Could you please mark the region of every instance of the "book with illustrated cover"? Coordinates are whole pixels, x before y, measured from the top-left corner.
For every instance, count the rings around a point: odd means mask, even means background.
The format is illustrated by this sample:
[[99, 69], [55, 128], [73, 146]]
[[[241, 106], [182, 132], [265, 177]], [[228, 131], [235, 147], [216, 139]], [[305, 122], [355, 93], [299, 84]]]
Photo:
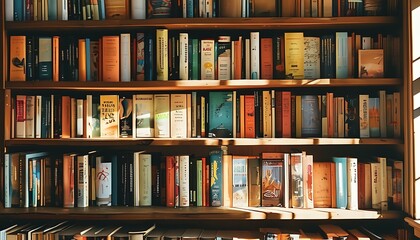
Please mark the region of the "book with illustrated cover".
[[284, 185], [284, 172], [285, 174], [284, 165], [284, 158], [285, 154], [281, 153], [265, 153], [265, 152], [261, 154], [261, 162], [262, 166], [261, 179], [262, 179], [261, 186], [261, 194], [262, 198], [261, 200], [262, 206], [279, 206], [284, 207], [283, 197], [285, 192]]
[[118, 111], [119, 109], [119, 116], [120, 136], [123, 137], [131, 137], [133, 132], [132, 124], [133, 118], [133, 100], [129, 98], [125, 97], [120, 97]]
[[248, 206], [248, 183], [247, 164], [248, 158], [245, 156], [233, 156], [233, 165], [232, 170], [233, 178], [232, 183], [233, 181], [233, 194], [232, 203], [233, 207], [244, 207]]
[[172, 1], [170, 0], [147, 0], [147, 18], [166, 18], [171, 16], [172, 6]]
[[129, 4], [128, 0], [105, 0], [105, 5], [106, 19], [128, 19], [130, 15]]
[[9, 49], [10, 53], [9, 71], [9, 80], [12, 81], [25, 81], [26, 79], [26, 44], [26, 36], [10, 36], [10, 45]]
[[209, 175], [210, 179], [210, 201], [209, 206], [214, 206], [212, 207], [221, 206], [223, 202], [223, 198], [222, 173], [222, 157], [223, 153], [222, 150], [213, 150], [209, 153], [209, 157], [210, 173]]
[[119, 95], [100, 95], [100, 125], [101, 137], [110, 138], [119, 138], [119, 114], [118, 110], [119, 102]]
[[153, 101], [154, 97], [153, 94], [138, 94], [133, 96], [133, 136], [138, 138], [143, 137], [154, 137], [154, 120]]
[[380, 78], [384, 76], [384, 65], [383, 61], [384, 55], [384, 50], [382, 49], [360, 49], [358, 52], [358, 70], [359, 68], [358, 76], [361, 78]]
[[304, 75], [305, 79], [315, 79], [320, 78], [320, 68], [321, 70], [320, 61], [320, 38], [318, 37], [304, 37]]
[[209, 122], [209, 137], [228, 138], [233, 137], [233, 97], [232, 99], [233, 94], [231, 91], [227, 91], [219, 92], [213, 91], [209, 93], [209, 116], [208, 114]]

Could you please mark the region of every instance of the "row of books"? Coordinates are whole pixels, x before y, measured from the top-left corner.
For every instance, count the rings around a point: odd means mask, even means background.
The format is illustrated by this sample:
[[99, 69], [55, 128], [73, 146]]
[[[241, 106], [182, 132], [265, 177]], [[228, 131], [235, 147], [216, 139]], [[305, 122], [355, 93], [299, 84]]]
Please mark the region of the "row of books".
[[196, 91], [189, 93], [151, 93], [128, 95], [119, 94], [103, 95], [99, 94], [74, 97], [63, 95], [15, 95], [12, 99], [11, 120], [11, 136], [15, 138], [161, 138], [185, 139], [190, 138], [289, 138], [293, 137], [358, 138], [401, 138], [400, 93], [381, 90], [370, 94], [354, 94], [343, 96], [330, 92], [317, 95], [297, 94], [284, 90], [252, 90], [247, 92], [233, 91], [212, 91], [208, 92]]
[[123, 82], [147, 80], [219, 80], [242, 79], [306, 79], [329, 78], [378, 78], [399, 76], [399, 38], [388, 34], [366, 35], [344, 32], [339, 32], [317, 36], [307, 36], [302, 32], [271, 33], [261, 32], [250, 32], [248, 36], [234, 36], [202, 37], [193, 32], [170, 32], [166, 29], [157, 29], [156, 31], [133, 34], [124, 33], [93, 38], [78, 38], [54, 36], [50, 37], [26, 36], [10, 36], [9, 81], [47, 80], [52, 81], [90, 81]]
[[318, 224], [312, 227], [269, 227], [250, 229], [245, 230], [241, 229], [232, 229], [228, 230], [221, 228], [177, 228], [152, 224], [123, 225], [113, 224], [90, 224], [84, 225], [67, 222], [47, 222], [49, 223], [27, 224], [18, 224], [12, 223], [1, 226], [0, 233], [0, 240], [8, 240], [18, 237], [25, 237], [25, 239], [36, 239], [41, 238], [54, 240], [63, 239], [91, 240], [98, 239], [121, 240], [137, 239], [138, 240], [157, 240], [161, 239], [174, 240], [212, 240], [221, 239], [232, 240], [237, 239], [254, 240], [286, 239], [299, 240], [346, 239], [350, 240], [359, 239], [374, 239], [403, 240], [408, 239], [404, 229], [395, 227], [388, 230], [376, 228], [372, 226], [351, 227], [328, 223]]
[[29, 1], [17, 0], [6, 0], [6, 21], [34, 21], [57, 20], [94, 20], [117, 19], [137, 19], [178, 17], [188, 18], [235, 17], [337, 17], [344, 16], [383, 15], [397, 15], [399, 10], [399, 1], [395, 0], [367, 0], [355, 2], [324, 0], [252, 0], [234, 0], [230, 1], [210, 0], [155, 1], [149, 0], [134, 1], [122, 0], [100, 0], [96, 1], [88, 0], [50, 0], [46, 1], [36, 0]]
[[164, 155], [144, 151], [112, 153], [97, 152], [56, 154], [43, 152], [26, 152], [6, 153], [4, 170], [5, 182], [5, 207], [41, 207], [45, 206], [68, 207], [113, 206], [158, 206], [177, 207], [200, 206], [250, 207], [321, 208], [338, 208], [356, 210], [360, 208], [381, 210], [402, 209], [402, 161], [388, 159], [384, 157], [376, 157], [370, 162], [363, 162], [354, 157], [333, 157], [331, 161], [323, 162], [316, 161], [312, 155], [301, 152], [292, 153], [264, 152], [259, 156], [244, 156], [228, 154], [221, 149], [209, 151], [208, 156], [200, 157], [189, 155]]

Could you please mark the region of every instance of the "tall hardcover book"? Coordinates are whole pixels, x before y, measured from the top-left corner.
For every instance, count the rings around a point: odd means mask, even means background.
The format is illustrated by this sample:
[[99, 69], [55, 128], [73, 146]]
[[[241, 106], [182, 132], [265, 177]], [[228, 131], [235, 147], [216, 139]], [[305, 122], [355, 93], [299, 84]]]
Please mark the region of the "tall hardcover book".
[[347, 208], [347, 203], [348, 189], [347, 185], [348, 180], [347, 171], [347, 158], [345, 157], [333, 157], [333, 161], [335, 164], [335, 171], [336, 179], [335, 177], [336, 187], [336, 202], [337, 208], [341, 208], [343, 209]]
[[180, 80], [188, 80], [189, 78], [189, 64], [188, 66], [189, 58], [189, 52], [188, 43], [189, 39], [188, 37], [188, 33], [179, 33], [179, 76]]
[[230, 91], [227, 92], [223, 91], [222, 92], [216, 91], [210, 91], [209, 94], [209, 111], [208, 115], [209, 133], [209, 137], [228, 138], [233, 136], [233, 100], [233, 93]]
[[304, 206], [304, 193], [303, 170], [303, 158], [304, 160], [306, 154], [304, 152], [300, 153], [291, 153], [290, 156], [290, 178], [291, 184], [290, 182], [291, 190], [290, 189], [291, 196], [291, 207], [298, 208], [303, 208]]
[[286, 78], [293, 79], [304, 79], [304, 36], [303, 32], [288, 32], [284, 34], [285, 44], [285, 70]]
[[260, 48], [261, 54], [260, 52], [261, 63], [260, 61], [261, 67], [261, 79], [273, 79], [273, 74], [274, 70], [273, 65], [273, 39], [264, 37], [260, 39], [261, 44]]
[[179, 158], [179, 206], [182, 207], [186, 207], [190, 205], [190, 187], [191, 187], [189, 183], [190, 171], [189, 165], [190, 161], [189, 160], [190, 156], [188, 155], [180, 155]]
[[332, 162], [314, 162], [313, 180], [314, 188], [314, 207], [319, 208], [332, 208], [332, 200], [335, 196], [331, 193], [336, 192], [332, 190], [333, 186], [333, 182], [335, 182], [335, 164]]
[[15, 105], [16, 103], [16, 109], [15, 113], [16, 117], [16, 127], [15, 138], [26, 138], [26, 116], [27, 112], [26, 108], [27, 104], [26, 95], [17, 95]]
[[321, 70], [320, 61], [321, 63], [320, 56], [320, 38], [318, 37], [304, 37], [304, 75], [305, 79], [315, 79], [320, 78], [320, 68]]
[[153, 94], [138, 94], [133, 96], [133, 138], [151, 137], [155, 136], [154, 135], [154, 98]]
[[141, 32], [136, 34], [136, 73], [135, 80], [140, 81], [146, 80], [145, 79], [145, 60], [146, 62], [145, 53], [145, 33]]
[[170, 114], [171, 112], [170, 121], [170, 134], [171, 138], [186, 138], [187, 136], [187, 94], [179, 93], [175, 93], [170, 95]]
[[133, 101], [131, 97], [120, 96], [119, 99], [118, 111], [119, 121], [119, 136], [124, 138], [131, 137], [132, 137], [133, 131], [133, 127], [132, 129], [133, 123]]
[[156, 0], [147, 0], [147, 18], [167, 18], [171, 16], [172, 10], [172, 2], [170, 1]]
[[168, 30], [166, 29], [156, 29], [156, 74], [157, 80], [168, 80], [169, 67], [168, 64]]
[[138, 1], [136, 0], [132, 0], [131, 3], [131, 18], [134, 19], [146, 19], [146, 0], [142, 0]]
[[[112, 176], [113, 168], [117, 168], [117, 166], [113, 166], [112, 162], [107, 160], [104, 156], [96, 156], [95, 163], [96, 161], [95, 170], [95, 184], [96, 206], [111, 206], [112, 194], [112, 186], [113, 178], [118, 176]], [[116, 192], [113, 194], [117, 194]]]
[[359, 95], [359, 121], [360, 137], [362, 138], [366, 138], [370, 137], [369, 124], [369, 95], [364, 94], [360, 94], [362, 95]]
[[164, 137], [170, 137], [170, 95], [168, 94], [155, 94], [154, 97], [154, 108], [155, 130], [154, 136], [163, 138]]
[[120, 36], [103, 36], [100, 44], [101, 48], [100, 52], [101, 66], [100, 71], [102, 71], [102, 81], [107, 82], [120, 82]]
[[251, 32], [250, 35], [250, 67], [251, 79], [260, 79], [260, 37], [259, 32]]
[[130, 53], [131, 43], [131, 37], [130, 33], [121, 33], [120, 36], [120, 81], [123, 82], [127, 82], [131, 81], [131, 57]]
[[302, 118], [301, 125], [302, 137], [314, 137], [321, 136], [321, 127], [322, 129], [320, 116], [321, 115], [319, 105], [320, 103], [318, 95], [302, 95], [301, 100], [301, 112]]
[[219, 36], [219, 38], [217, 44], [217, 79], [220, 80], [230, 80], [231, 78], [231, 59], [232, 55], [231, 46], [231, 40], [230, 36]]
[[348, 76], [348, 46], [348, 39], [347, 41], [348, 36], [347, 32], [336, 32], [336, 46], [335, 44], [336, 50], [336, 78], [347, 78]]
[[222, 206], [223, 199], [222, 190], [223, 189], [222, 182], [222, 156], [223, 154], [222, 150], [213, 150], [209, 152], [209, 163], [210, 169], [209, 173], [210, 183], [209, 195], [210, 193], [209, 206], [215, 207]]
[[214, 58], [215, 52], [215, 44], [214, 40], [208, 39], [202, 39], [201, 42], [201, 56], [200, 60], [201, 64], [200, 70], [201, 68], [201, 80], [214, 80], [215, 78], [215, 56]]
[[119, 95], [100, 95], [100, 129], [101, 137], [106, 138], [119, 138], [119, 113], [118, 109], [119, 103]]
[[347, 178], [348, 176], [347, 183], [348, 189], [347, 199], [348, 197], [347, 204], [347, 209], [352, 210], [358, 210], [358, 192], [359, 194], [358, 187], [358, 159], [354, 157], [348, 157], [347, 160]]
[[170, 155], [165, 157], [165, 172], [166, 202], [166, 206], [169, 207], [175, 207], [175, 156]]
[[39, 51], [38, 58], [38, 64], [39, 68], [38, 70], [39, 76], [38, 76], [40, 80], [52, 80], [52, 38], [50, 37], [40, 37], [38, 41], [39, 41], [38, 50]]
[[277, 79], [284, 79], [285, 77], [285, 68], [284, 41], [284, 36], [276, 36], [274, 39], [274, 78]]
[[82, 155], [78, 155], [77, 158], [77, 207], [88, 207], [89, 205], [89, 170], [88, 166], [89, 156], [88, 154], [84, 154]]
[[127, 19], [130, 17], [130, 13], [129, 2], [128, 0], [105, 0], [104, 2], [105, 7], [106, 19]]
[[140, 176], [139, 177], [140, 181], [139, 182], [139, 186], [135, 186], [135, 187], [139, 187], [139, 206], [151, 206], [152, 204], [152, 161], [153, 155], [150, 153], [141, 153], [141, 152], [138, 154], [134, 153], [136, 158], [136, 154], [139, 159], [139, 172]]
[[248, 200], [249, 196], [248, 189], [249, 191], [248, 184], [248, 169], [247, 171], [248, 163], [248, 158], [245, 156], [235, 156], [234, 154], [232, 161], [233, 161], [232, 168], [233, 179], [232, 180], [233, 186], [232, 191], [233, 189], [232, 207], [248, 207]]
[[26, 36], [10, 36], [10, 45], [9, 49], [10, 53], [9, 62], [9, 81], [25, 81], [26, 79], [26, 69], [25, 71], [27, 58], [26, 57]]

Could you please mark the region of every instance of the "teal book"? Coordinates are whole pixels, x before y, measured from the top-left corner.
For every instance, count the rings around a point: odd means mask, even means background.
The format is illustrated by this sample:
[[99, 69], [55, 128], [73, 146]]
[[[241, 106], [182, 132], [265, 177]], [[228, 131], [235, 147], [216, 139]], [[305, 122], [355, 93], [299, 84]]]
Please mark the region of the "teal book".
[[90, 38], [86, 38], [85, 41], [86, 59], [86, 81], [92, 81], [91, 66], [91, 60], [92, 62], [91, 55], [91, 42]]
[[319, 106], [319, 97], [316, 95], [302, 95], [301, 97], [302, 115], [302, 123], [301, 121], [302, 130], [301, 128], [302, 133], [302, 137], [317, 137], [321, 136], [321, 116], [320, 118], [321, 112]]
[[38, 49], [39, 53], [39, 79], [42, 80], [52, 80], [52, 38], [50, 37], [40, 37], [39, 40], [39, 45]]
[[222, 182], [222, 159], [223, 151], [219, 149], [217, 150], [213, 150], [209, 152], [210, 175], [210, 206], [216, 207], [221, 206], [222, 206], [223, 198], [222, 193], [223, 189]]
[[192, 65], [191, 69], [192, 69], [191, 75], [191, 79], [194, 80], [198, 80], [199, 78], [200, 69], [199, 68], [200, 65], [199, 60], [199, 42], [197, 38], [193, 38], [195, 39], [192, 39]]
[[336, 62], [336, 78], [347, 78], [348, 76], [348, 36], [347, 32], [336, 32]]
[[223, 138], [231, 138], [233, 131], [233, 93], [230, 91], [213, 91], [209, 93], [209, 111], [208, 120], [209, 132], [208, 137]]
[[347, 207], [347, 157], [333, 157], [333, 162], [335, 163], [336, 171], [336, 206], [337, 208], [346, 209]]

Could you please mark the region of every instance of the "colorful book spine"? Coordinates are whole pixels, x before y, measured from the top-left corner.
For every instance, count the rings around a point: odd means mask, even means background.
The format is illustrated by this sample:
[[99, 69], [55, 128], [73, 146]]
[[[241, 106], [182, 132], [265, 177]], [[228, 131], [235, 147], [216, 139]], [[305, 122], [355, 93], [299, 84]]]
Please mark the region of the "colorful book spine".
[[214, 80], [215, 78], [215, 44], [214, 40], [208, 39], [202, 39], [201, 42], [201, 80]]
[[153, 94], [138, 94], [133, 96], [133, 137], [135, 138], [150, 137], [154, 137], [154, 98]]
[[190, 191], [189, 178], [190, 174], [189, 163], [189, 155], [182, 155], [180, 156], [179, 157], [179, 206], [182, 207], [186, 207], [190, 205]]
[[304, 79], [304, 36], [303, 32], [289, 32], [284, 34], [285, 44], [285, 70], [286, 78], [293, 79]]
[[220, 80], [230, 80], [231, 78], [231, 40], [230, 36], [219, 36], [219, 38], [217, 44], [217, 79]]
[[118, 110], [119, 102], [119, 95], [100, 95], [100, 115], [101, 113], [100, 122], [100, 129], [101, 137], [106, 138], [119, 138], [119, 114]]
[[368, 138], [370, 137], [369, 126], [369, 95], [364, 94], [360, 94], [362, 95], [359, 95], [359, 118], [360, 138]]
[[291, 154], [290, 155], [290, 163], [291, 193], [291, 207], [296, 208], [303, 208], [304, 206], [304, 193], [303, 170], [303, 160], [305, 157], [305, 153], [293, 153]]
[[225, 92], [221, 92], [211, 91], [209, 94], [209, 110], [208, 117], [209, 133], [209, 137], [228, 138], [233, 136], [233, 94], [231, 91]]
[[210, 185], [209, 194], [210, 192], [209, 206], [217, 207], [222, 206], [223, 201], [222, 190], [223, 186], [222, 185], [222, 156], [223, 154], [222, 150], [212, 150], [209, 154], [210, 176]]
[[25, 60], [27, 56], [26, 55], [26, 36], [10, 36], [10, 45], [9, 49], [10, 53], [9, 68], [9, 81], [25, 81], [26, 79], [26, 74], [25, 67], [26, 69], [25, 63], [26, 65], [27, 60]]
[[161, 80], [165, 81], [168, 80], [169, 67], [168, 64], [168, 30], [166, 29], [157, 29], [156, 32], [156, 70], [157, 74], [156, 76], [157, 80]]
[[347, 178], [348, 176], [347, 182], [348, 189], [347, 199], [348, 197], [347, 204], [347, 209], [352, 210], [358, 210], [358, 163], [358, 159], [354, 157], [350, 157], [348, 158], [347, 159]]
[[244, 157], [234, 156], [232, 166], [233, 164], [232, 171], [233, 176], [232, 181], [233, 185], [232, 204], [233, 207], [247, 207], [248, 205], [248, 172], [247, 168], [248, 164], [248, 160], [247, 157]]
[[348, 182], [347, 177], [348, 179], [347, 172], [347, 158], [345, 157], [333, 157], [333, 161], [335, 164], [336, 176], [335, 180], [336, 186], [336, 207], [339, 208], [346, 209], [347, 207], [347, 199], [348, 195], [347, 186]]

